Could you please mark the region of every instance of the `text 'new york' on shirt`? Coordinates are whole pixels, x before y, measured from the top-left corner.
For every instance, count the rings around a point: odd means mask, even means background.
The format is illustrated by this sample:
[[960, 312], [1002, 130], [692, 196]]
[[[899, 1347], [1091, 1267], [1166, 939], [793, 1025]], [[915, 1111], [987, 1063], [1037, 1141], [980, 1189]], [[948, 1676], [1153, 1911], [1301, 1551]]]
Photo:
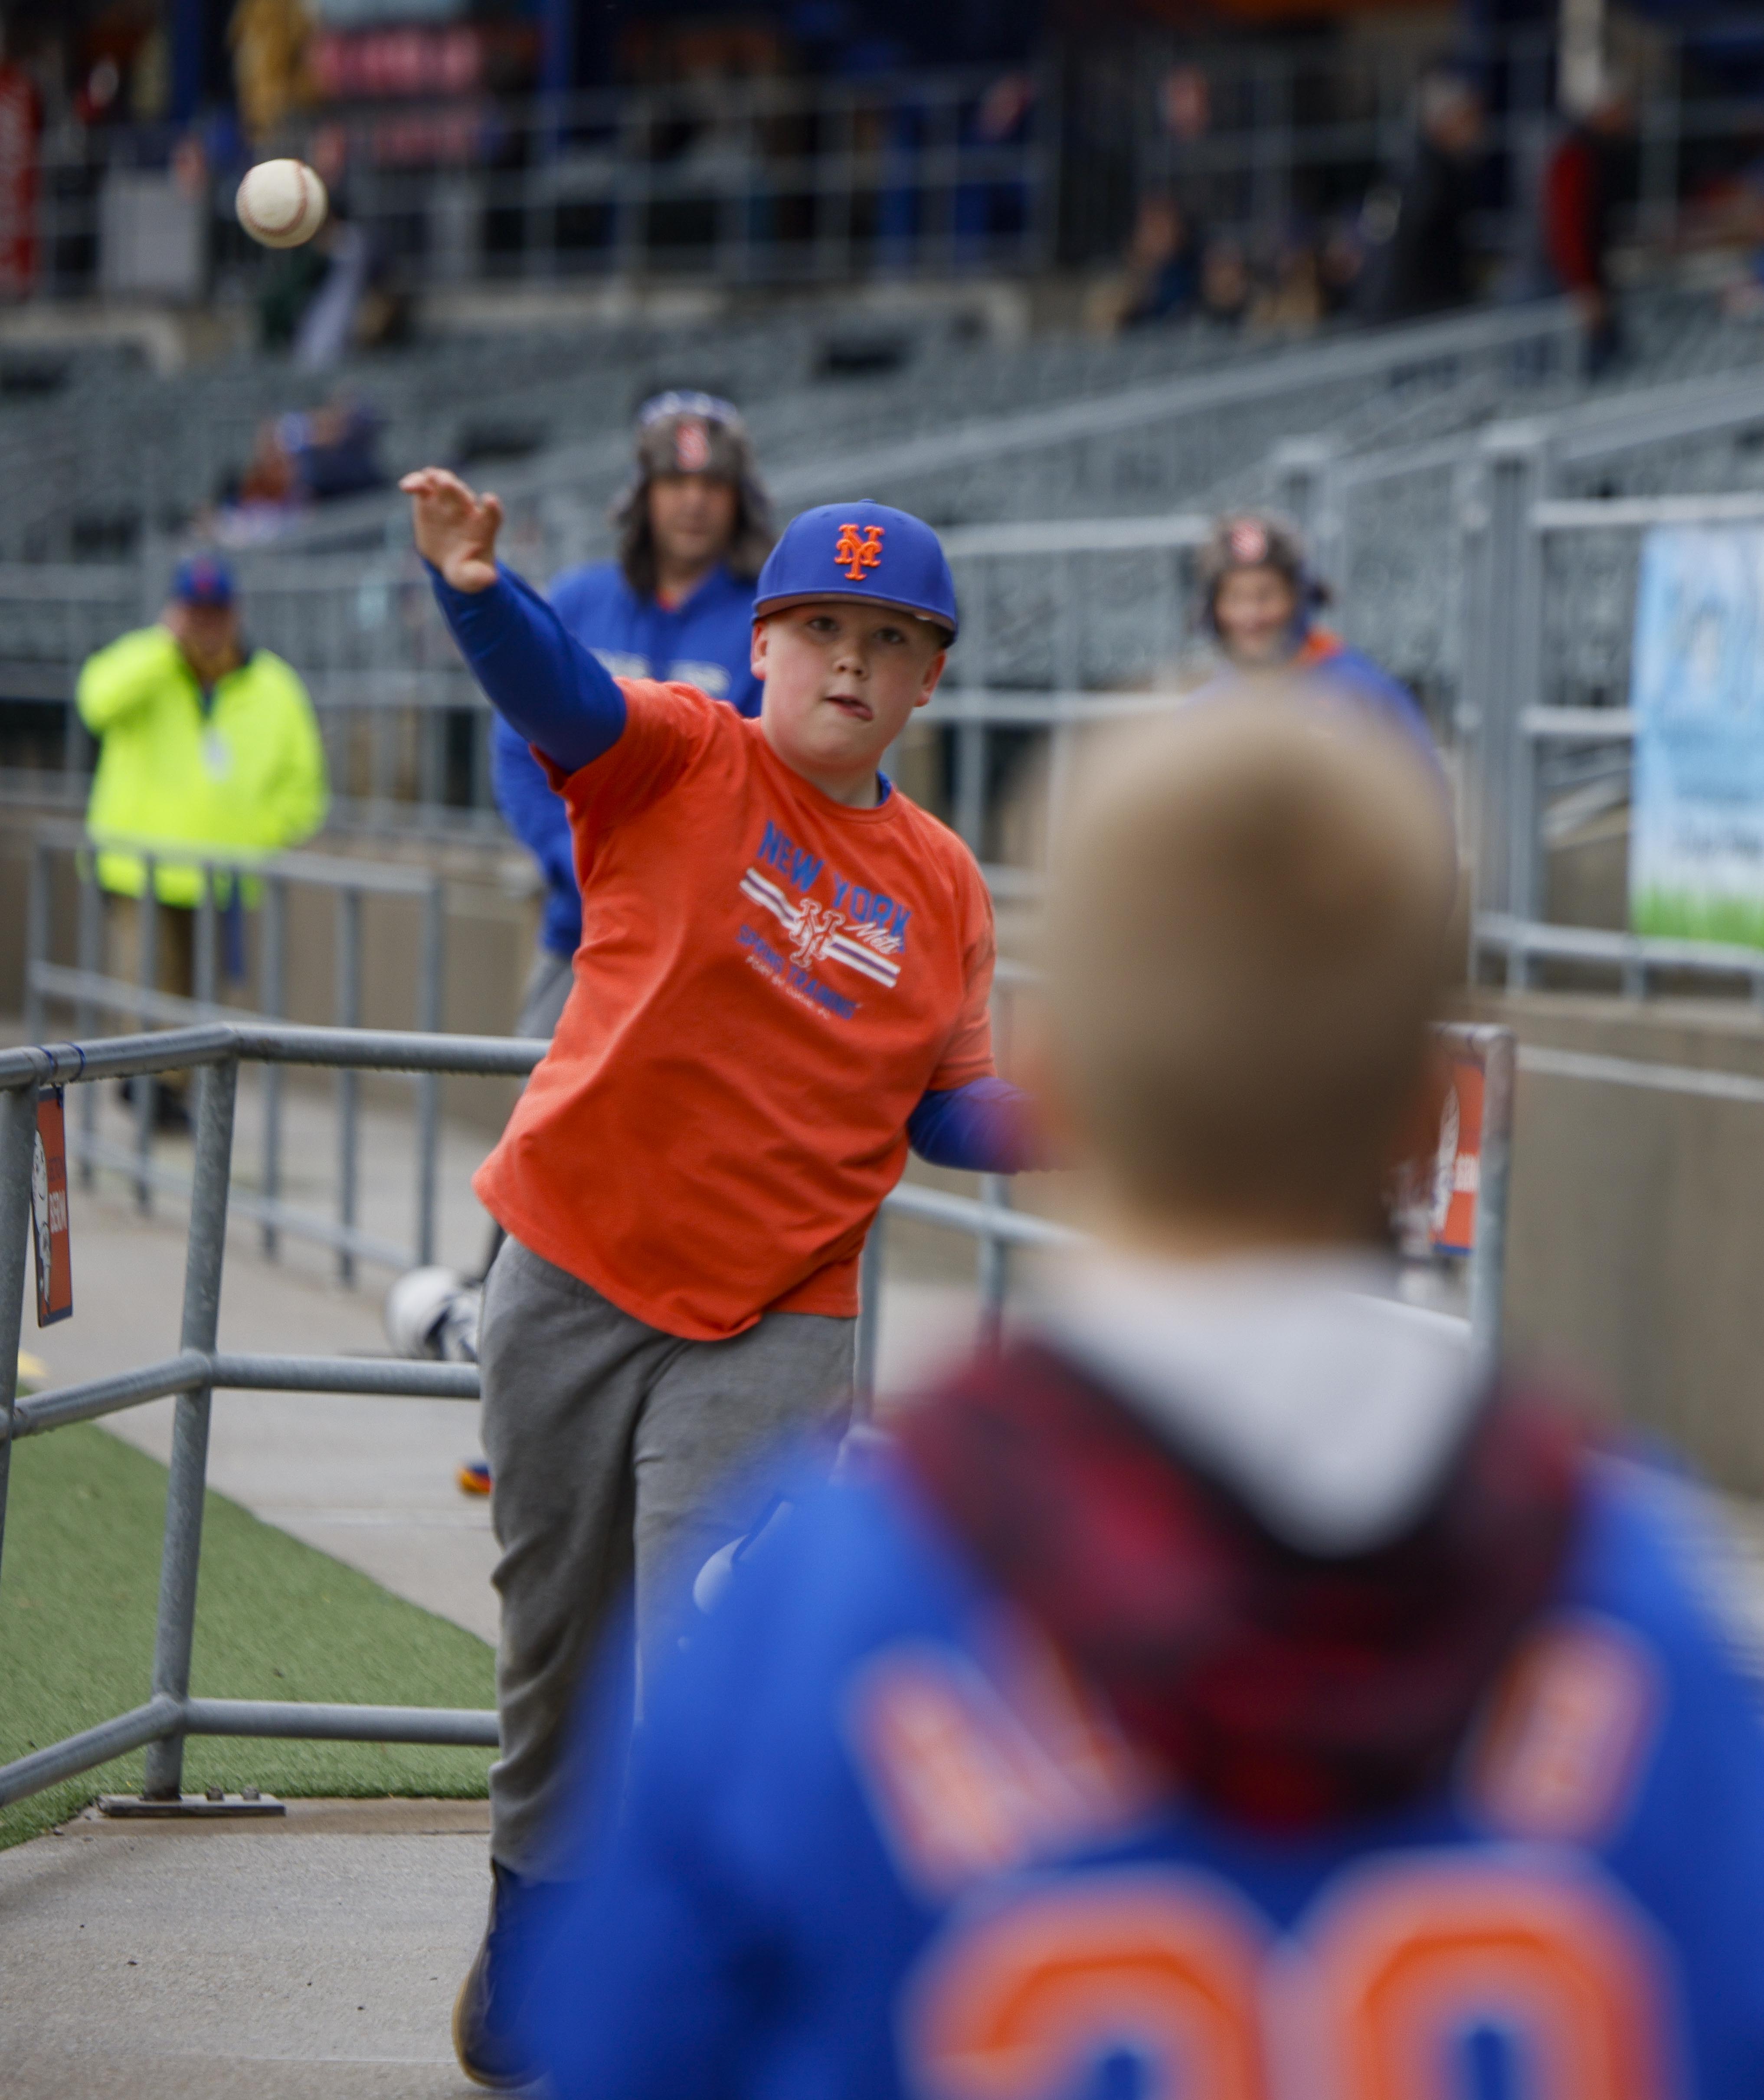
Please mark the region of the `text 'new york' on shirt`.
[[951, 832], [897, 791], [867, 810], [840, 805], [793, 773], [772, 752], [760, 726], [687, 686], [622, 681], [628, 719], [617, 745], [591, 765], [554, 781], [570, 811], [584, 917], [575, 986], [553, 1043], [474, 1187], [505, 1229], [646, 1323], [690, 1339], [721, 1339], [774, 1309], [849, 1317], [857, 1310], [857, 1260], [875, 1209], [905, 1165], [907, 1118], [925, 1091], [959, 1087], [993, 1071], [988, 1007], [994, 953], [990, 900], [972, 854]]

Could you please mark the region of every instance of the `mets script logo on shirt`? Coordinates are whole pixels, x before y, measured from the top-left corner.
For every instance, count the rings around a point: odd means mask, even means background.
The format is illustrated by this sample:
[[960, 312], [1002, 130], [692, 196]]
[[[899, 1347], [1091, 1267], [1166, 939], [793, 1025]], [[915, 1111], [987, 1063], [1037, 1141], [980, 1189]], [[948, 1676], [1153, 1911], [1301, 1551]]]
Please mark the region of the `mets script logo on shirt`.
[[821, 960], [834, 960], [886, 987], [893, 987], [900, 976], [901, 964], [893, 959], [904, 946], [901, 937], [878, 922], [856, 922], [843, 911], [806, 897], [793, 902], [781, 887], [756, 867], [750, 867], [741, 880], [742, 893], [768, 911], [779, 922], [792, 941], [792, 960], [804, 968]]
[[835, 551], [836, 565], [840, 567], [853, 582], [861, 580], [866, 571], [877, 568], [880, 563], [884, 527], [876, 524], [861, 528], [853, 523], [845, 523], [840, 528]]

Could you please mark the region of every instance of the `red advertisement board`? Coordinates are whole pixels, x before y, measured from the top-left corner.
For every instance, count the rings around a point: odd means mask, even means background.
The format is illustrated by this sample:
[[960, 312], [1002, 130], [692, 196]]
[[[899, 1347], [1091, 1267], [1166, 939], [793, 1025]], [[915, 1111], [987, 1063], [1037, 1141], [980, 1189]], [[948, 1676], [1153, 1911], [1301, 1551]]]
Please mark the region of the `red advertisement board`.
[[1480, 1141], [1483, 1120], [1484, 1075], [1480, 1065], [1471, 1059], [1454, 1059], [1451, 1066], [1452, 1086], [1445, 1103], [1434, 1183], [1430, 1237], [1436, 1251], [1457, 1255], [1468, 1255], [1475, 1246], [1480, 1173]]
[[46, 1089], [38, 1096], [32, 1183], [33, 1241], [35, 1256], [38, 1326], [46, 1326], [71, 1317], [73, 1304], [64, 1092], [60, 1088]]
[[29, 77], [17, 67], [0, 63], [0, 297], [23, 297], [35, 289], [39, 268], [38, 222], [40, 109]]

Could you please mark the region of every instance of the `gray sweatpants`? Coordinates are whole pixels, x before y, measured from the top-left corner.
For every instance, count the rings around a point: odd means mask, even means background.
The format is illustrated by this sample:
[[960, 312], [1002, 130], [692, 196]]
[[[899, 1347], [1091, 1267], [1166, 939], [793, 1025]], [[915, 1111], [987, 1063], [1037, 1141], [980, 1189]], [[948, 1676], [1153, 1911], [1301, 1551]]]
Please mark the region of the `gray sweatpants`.
[[501, 1554], [493, 1578], [503, 1604], [496, 1687], [502, 1749], [490, 1776], [492, 1856], [519, 1873], [545, 1875], [548, 1836], [562, 1800], [562, 1754], [589, 1657], [633, 1584], [639, 1651], [649, 1669], [692, 1621], [691, 1585], [703, 1561], [758, 1520], [770, 1493], [772, 1448], [792, 1432], [824, 1436], [830, 1459], [849, 1410], [854, 1321], [824, 1316], [772, 1312], [746, 1333], [719, 1343], [684, 1340], [644, 1324], [510, 1237], [500, 1251], [486, 1282], [479, 1342], [483, 1443], [493, 1477], [492, 1515]]

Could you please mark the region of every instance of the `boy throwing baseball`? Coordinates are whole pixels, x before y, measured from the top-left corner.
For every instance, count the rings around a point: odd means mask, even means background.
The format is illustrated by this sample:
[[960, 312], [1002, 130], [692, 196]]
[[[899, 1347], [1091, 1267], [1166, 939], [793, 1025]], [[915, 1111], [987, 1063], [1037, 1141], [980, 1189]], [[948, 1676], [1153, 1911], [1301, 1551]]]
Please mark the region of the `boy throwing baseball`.
[[756, 1454], [785, 1432], [836, 1440], [849, 1407], [858, 1258], [872, 1218], [913, 1146], [937, 1162], [1006, 1171], [1027, 1162], [1022, 1097], [994, 1076], [988, 1009], [994, 951], [989, 896], [967, 849], [878, 774], [880, 757], [934, 690], [959, 622], [952, 580], [935, 534], [911, 516], [867, 501], [809, 511], [791, 524], [763, 568], [756, 594], [752, 665], [765, 696], [752, 721], [686, 685], [615, 679], [569, 635], [549, 606], [494, 559], [501, 507], [439, 470], [409, 475], [417, 540], [455, 636], [492, 700], [540, 757], [569, 810], [584, 913], [573, 988], [553, 1041], [475, 1187], [509, 1237], [487, 1282], [479, 1352], [503, 1617], [497, 1678], [502, 1754], [492, 1774], [492, 1923], [456, 2012], [455, 2040], [466, 2071], [484, 2084], [517, 2084], [530, 2072], [507, 1971], [549, 1874], [566, 1722], [590, 1649], [634, 1573], [637, 1637], [646, 1672], [677, 1639], [697, 1568], [764, 1511]]

